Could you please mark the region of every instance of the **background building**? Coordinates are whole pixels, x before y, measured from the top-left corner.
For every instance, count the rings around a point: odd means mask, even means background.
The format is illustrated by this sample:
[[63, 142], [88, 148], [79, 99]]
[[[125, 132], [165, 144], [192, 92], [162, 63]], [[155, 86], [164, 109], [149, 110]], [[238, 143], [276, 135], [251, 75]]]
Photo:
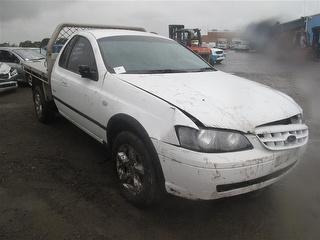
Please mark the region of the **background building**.
[[237, 37], [238, 34], [236, 32], [232, 31], [225, 30], [221, 31], [217, 30], [210, 30], [212, 31], [208, 31], [207, 35], [202, 35], [202, 42], [207, 43], [217, 42], [219, 38], [220, 39], [228, 39], [226, 40], [230, 43], [231, 42], [233, 38]]

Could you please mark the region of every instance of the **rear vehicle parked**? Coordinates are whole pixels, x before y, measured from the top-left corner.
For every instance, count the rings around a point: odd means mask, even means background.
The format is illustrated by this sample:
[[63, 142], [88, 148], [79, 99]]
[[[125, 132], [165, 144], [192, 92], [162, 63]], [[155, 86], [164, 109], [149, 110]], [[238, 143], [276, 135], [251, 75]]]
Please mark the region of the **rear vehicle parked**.
[[239, 39], [235, 39], [237, 40], [233, 40], [232, 43], [232, 49], [240, 51], [246, 51], [250, 50], [249, 43], [247, 41]]
[[0, 47], [0, 62], [6, 63], [7, 64], [16, 70], [18, 74], [17, 79], [18, 82], [24, 84], [28, 84], [30, 79], [26, 79], [25, 76], [24, 72], [22, 68], [22, 63], [27, 62], [31, 62], [36, 61], [43, 60], [45, 57], [39, 53], [37, 48], [30, 48], [10, 47]]
[[221, 39], [218, 39], [216, 47], [220, 49], [226, 50], [226, 48], [227, 50], [229, 46], [228, 45], [228, 40], [223, 38], [219, 38]]
[[[274, 183], [295, 166], [303, 153], [308, 139], [308, 128], [303, 121], [302, 110], [292, 98], [278, 91], [252, 81], [218, 71], [196, 54], [172, 40], [146, 31], [140, 28], [112, 26], [78, 25], [63, 24], [58, 26], [48, 44], [47, 62], [37, 63], [23, 63], [26, 74], [32, 77], [32, 87], [36, 114], [39, 121], [47, 123], [53, 120], [55, 110], [98, 141], [107, 144], [111, 147], [121, 192], [131, 202], [138, 205], [148, 205], [156, 200], [160, 193], [165, 192], [191, 199], [213, 199], [231, 196], [252, 191]], [[52, 47], [61, 35], [67, 32], [74, 32], [58, 55], [52, 52]], [[79, 32], [69, 29], [88, 29]]]
[[15, 89], [17, 88], [17, 80], [16, 82], [17, 75], [18, 75], [16, 70], [8, 65], [4, 63], [0, 63], [0, 92], [2, 92]]
[[211, 48], [212, 53], [211, 60], [211, 64], [220, 63], [224, 60], [226, 55], [224, 51], [224, 50], [217, 48]]

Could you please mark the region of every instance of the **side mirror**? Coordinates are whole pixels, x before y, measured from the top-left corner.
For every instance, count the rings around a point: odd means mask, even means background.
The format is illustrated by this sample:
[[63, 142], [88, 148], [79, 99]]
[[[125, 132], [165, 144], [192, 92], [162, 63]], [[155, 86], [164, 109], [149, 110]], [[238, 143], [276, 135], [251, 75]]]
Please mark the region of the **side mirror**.
[[93, 80], [97, 80], [95, 79], [95, 75], [96, 75], [94, 71], [91, 70], [89, 66], [85, 65], [80, 65], [79, 68], [79, 72], [81, 76], [81, 77], [86, 78], [92, 79]]

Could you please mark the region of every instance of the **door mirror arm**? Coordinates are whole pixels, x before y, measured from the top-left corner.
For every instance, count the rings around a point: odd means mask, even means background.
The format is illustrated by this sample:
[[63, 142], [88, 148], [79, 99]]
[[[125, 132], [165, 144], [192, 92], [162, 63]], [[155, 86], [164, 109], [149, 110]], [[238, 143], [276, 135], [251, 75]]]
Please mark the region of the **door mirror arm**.
[[97, 80], [96, 77], [96, 72], [91, 69], [90, 68], [89, 66], [85, 65], [80, 65], [79, 68], [79, 72], [81, 76], [81, 77], [85, 78], [89, 78], [89, 79], [97, 81], [95, 80]]

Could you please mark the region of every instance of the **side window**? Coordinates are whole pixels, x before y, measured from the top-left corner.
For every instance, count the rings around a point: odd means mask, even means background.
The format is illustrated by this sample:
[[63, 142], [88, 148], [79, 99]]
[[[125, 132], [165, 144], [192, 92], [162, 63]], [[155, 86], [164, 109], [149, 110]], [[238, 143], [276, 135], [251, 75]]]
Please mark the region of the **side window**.
[[0, 50], [0, 62], [6, 62], [5, 53], [7, 51]]
[[76, 36], [72, 38], [68, 43], [61, 55], [59, 59], [59, 66], [63, 68], [66, 68], [66, 66], [68, 58], [69, 55], [71, 50], [74, 43], [78, 38], [78, 36]]
[[89, 67], [91, 72], [96, 76], [97, 76], [97, 69], [93, 51], [92, 47], [88, 39], [85, 38], [80, 36], [74, 44], [69, 56], [66, 68], [71, 71], [77, 73], [79, 73], [79, 66], [84, 65]]
[[0, 50], [0, 62], [15, 63], [20, 63], [20, 60], [12, 53], [8, 51], [2, 50]]

